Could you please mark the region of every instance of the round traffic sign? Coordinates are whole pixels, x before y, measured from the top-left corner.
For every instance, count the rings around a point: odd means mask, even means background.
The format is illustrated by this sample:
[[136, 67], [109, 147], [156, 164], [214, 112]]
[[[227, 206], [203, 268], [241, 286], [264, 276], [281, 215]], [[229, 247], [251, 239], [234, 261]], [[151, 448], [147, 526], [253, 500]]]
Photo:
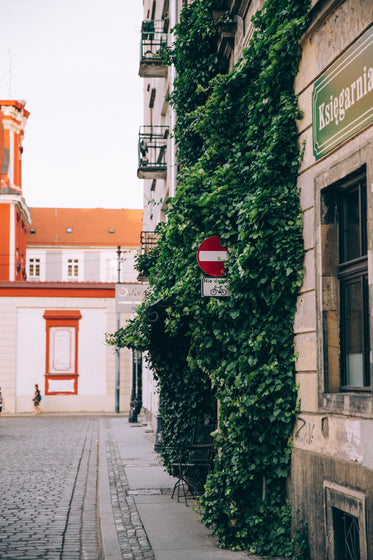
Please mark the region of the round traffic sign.
[[228, 259], [227, 248], [221, 246], [221, 239], [217, 236], [213, 236], [205, 239], [201, 244], [197, 252], [197, 261], [202, 270], [207, 274], [211, 276], [219, 277], [224, 275], [224, 261]]

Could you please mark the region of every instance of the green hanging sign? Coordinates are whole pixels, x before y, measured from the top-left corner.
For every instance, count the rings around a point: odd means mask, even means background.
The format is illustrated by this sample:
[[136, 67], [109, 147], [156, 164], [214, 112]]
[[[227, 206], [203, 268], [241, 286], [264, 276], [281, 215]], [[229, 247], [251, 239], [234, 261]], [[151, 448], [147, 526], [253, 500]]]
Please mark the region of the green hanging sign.
[[312, 116], [313, 150], [316, 160], [323, 156], [337, 146], [373, 121], [373, 26], [367, 31], [314, 83], [312, 99]]

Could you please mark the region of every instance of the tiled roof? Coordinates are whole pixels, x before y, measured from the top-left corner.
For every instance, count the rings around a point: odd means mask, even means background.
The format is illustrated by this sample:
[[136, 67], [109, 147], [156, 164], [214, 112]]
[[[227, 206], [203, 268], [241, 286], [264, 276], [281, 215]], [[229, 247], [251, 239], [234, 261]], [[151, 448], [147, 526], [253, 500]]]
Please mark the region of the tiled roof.
[[142, 228], [142, 210], [134, 209], [73, 208], [30, 208], [32, 221], [27, 233], [27, 246], [107, 246], [138, 247], [140, 243], [140, 236]]

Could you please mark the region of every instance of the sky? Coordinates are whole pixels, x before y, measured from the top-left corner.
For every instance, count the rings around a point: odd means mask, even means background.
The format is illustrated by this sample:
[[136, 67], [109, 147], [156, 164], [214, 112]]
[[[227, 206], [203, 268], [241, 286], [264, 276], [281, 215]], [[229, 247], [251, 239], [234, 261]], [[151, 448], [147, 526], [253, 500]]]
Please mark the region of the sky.
[[29, 207], [75, 207], [142, 208], [142, 180], [137, 178], [137, 148], [138, 132], [143, 116], [143, 80], [138, 76], [142, 9], [142, 0], [0, 0], [0, 99], [26, 100], [26, 109], [31, 112], [25, 129], [23, 159], [23, 195]]

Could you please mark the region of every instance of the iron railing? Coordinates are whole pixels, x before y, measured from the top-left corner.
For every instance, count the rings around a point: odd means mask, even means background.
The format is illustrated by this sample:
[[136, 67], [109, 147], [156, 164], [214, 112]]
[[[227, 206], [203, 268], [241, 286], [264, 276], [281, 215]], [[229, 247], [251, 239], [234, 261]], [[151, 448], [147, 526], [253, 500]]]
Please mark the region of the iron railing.
[[142, 231], [141, 234], [141, 254], [147, 254], [154, 248], [158, 241], [159, 237], [159, 235], [151, 231]]
[[164, 65], [162, 58], [163, 50], [167, 46], [168, 36], [168, 20], [146, 20], [142, 22], [140, 53], [140, 76], [147, 77], [156, 76], [163, 76], [167, 71], [167, 66]]
[[169, 134], [169, 126], [153, 126], [149, 125], [140, 127], [138, 143], [138, 178], [164, 178], [167, 168], [166, 160], [167, 142]]

